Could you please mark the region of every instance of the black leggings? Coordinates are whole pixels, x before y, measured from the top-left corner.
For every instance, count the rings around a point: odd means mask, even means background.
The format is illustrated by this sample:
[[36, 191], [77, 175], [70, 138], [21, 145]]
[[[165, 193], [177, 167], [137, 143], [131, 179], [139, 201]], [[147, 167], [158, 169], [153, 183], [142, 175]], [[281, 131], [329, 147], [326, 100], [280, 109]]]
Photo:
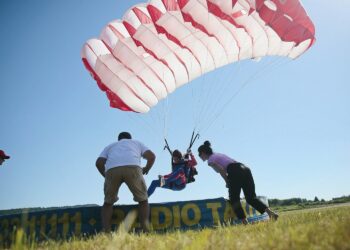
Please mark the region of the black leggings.
[[240, 200], [240, 196], [241, 190], [242, 188], [247, 202], [249, 204], [261, 213], [264, 213], [267, 206], [256, 197], [254, 180], [250, 169], [244, 165], [240, 163], [233, 163], [228, 165], [227, 169], [228, 177], [229, 195], [230, 201], [233, 207], [234, 211], [239, 219], [243, 219], [246, 217], [241, 205]]

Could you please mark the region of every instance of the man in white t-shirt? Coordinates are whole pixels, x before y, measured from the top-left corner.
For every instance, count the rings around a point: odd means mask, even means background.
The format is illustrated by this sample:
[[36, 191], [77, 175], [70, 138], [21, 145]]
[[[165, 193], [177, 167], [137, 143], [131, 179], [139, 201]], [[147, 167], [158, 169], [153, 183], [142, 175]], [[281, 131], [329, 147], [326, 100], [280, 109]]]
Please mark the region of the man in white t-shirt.
[[[118, 141], [107, 146], [101, 153], [96, 162], [96, 166], [101, 175], [105, 177], [104, 190], [104, 194], [105, 196], [101, 214], [103, 229], [106, 232], [110, 232], [111, 228], [111, 222], [113, 210], [113, 205], [118, 199], [118, 191], [122, 183], [126, 183], [134, 198], [139, 204], [139, 217], [141, 225], [144, 231], [148, 231], [149, 206], [148, 202], [147, 189], [143, 175], [148, 173], [155, 161], [155, 154], [142, 143], [136, 140], [133, 140], [128, 132], [121, 132], [118, 137]], [[147, 162], [145, 167], [141, 168], [141, 158], [145, 158]]]

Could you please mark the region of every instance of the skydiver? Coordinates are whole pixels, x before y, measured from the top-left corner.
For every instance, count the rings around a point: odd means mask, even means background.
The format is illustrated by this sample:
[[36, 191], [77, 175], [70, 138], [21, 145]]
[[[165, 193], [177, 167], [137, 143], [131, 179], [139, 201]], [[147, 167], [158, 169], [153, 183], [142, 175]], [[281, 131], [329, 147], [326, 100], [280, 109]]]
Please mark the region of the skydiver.
[[209, 141], [205, 141], [198, 149], [199, 156], [203, 161], [207, 161], [209, 166], [213, 168], [215, 171], [221, 175], [225, 182], [229, 192], [229, 197], [232, 208], [237, 216], [242, 222], [244, 224], [248, 223], [246, 216], [242, 208], [240, 201], [240, 193], [242, 188], [247, 202], [249, 204], [257, 210], [262, 214], [266, 211], [269, 216], [271, 220], [278, 220], [278, 214], [274, 212], [262, 202], [257, 198], [255, 191], [255, 186], [253, 177], [250, 169], [242, 163], [238, 162], [231, 158], [226, 155], [218, 153], [213, 152], [211, 145]]
[[190, 149], [189, 149], [183, 158], [181, 151], [175, 149], [172, 153], [172, 173], [163, 176], [159, 175], [159, 180], [153, 180], [150, 185], [147, 192], [149, 197], [153, 194], [156, 188], [159, 187], [173, 190], [174, 191], [179, 191], [185, 188], [187, 183], [195, 182], [195, 180], [193, 176], [197, 174], [195, 167], [197, 164], [196, 160]]

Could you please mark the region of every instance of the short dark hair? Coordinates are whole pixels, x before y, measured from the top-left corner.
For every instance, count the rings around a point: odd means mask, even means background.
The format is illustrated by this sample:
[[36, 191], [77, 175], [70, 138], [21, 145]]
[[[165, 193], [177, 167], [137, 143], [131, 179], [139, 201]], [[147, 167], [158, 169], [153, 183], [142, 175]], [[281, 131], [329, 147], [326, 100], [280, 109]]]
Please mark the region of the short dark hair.
[[123, 139], [132, 139], [131, 134], [128, 132], [121, 132], [118, 136], [118, 141], [122, 140]]

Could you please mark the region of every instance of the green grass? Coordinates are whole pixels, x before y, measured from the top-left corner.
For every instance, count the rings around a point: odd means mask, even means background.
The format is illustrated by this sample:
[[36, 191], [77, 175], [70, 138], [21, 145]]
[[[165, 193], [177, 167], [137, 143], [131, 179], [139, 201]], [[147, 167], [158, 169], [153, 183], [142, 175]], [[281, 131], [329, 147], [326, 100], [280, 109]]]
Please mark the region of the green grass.
[[183, 232], [179, 231], [163, 234], [152, 233], [147, 235], [143, 234], [138, 235], [123, 233], [114, 233], [110, 235], [100, 234], [90, 238], [84, 239], [72, 239], [68, 241], [48, 241], [40, 243], [24, 243], [20, 234], [11, 249], [65, 249], [69, 250], [92, 249], [135, 249], [139, 250], [158, 249], [190, 249], [244, 249], [338, 249], [350, 249], [350, 206], [345, 206], [295, 211], [281, 213], [278, 222], [265, 222], [246, 226], [242, 225], [236, 226], [222, 226], [215, 229], [204, 229], [200, 231], [189, 231]]

